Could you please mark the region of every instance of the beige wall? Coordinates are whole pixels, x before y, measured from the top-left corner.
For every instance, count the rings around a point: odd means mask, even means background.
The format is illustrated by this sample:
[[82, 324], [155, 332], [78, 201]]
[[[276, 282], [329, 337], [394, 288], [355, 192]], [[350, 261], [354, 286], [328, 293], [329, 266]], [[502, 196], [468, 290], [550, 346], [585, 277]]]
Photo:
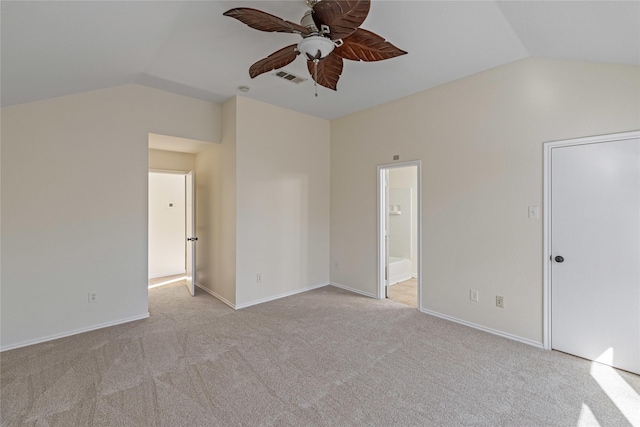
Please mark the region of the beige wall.
[[197, 263], [196, 281], [198, 285], [230, 305], [235, 307], [236, 299], [236, 99], [232, 98], [222, 106], [222, 118], [223, 128], [221, 144], [214, 144], [206, 150], [196, 155], [195, 175], [196, 197], [196, 232], [198, 239], [196, 253]]
[[[425, 310], [513, 335], [533, 344], [542, 343], [542, 219], [527, 219], [527, 206], [542, 206], [543, 142], [548, 141], [640, 129], [640, 71], [639, 67], [537, 59], [527, 59], [491, 70], [331, 122], [331, 263], [340, 262], [340, 269], [331, 272], [331, 281], [371, 294], [376, 294], [376, 165], [390, 163], [397, 153], [402, 161], [422, 159], [423, 233], [423, 282], [422, 305]], [[470, 302], [470, 288], [480, 290], [480, 302]], [[505, 309], [495, 307], [495, 295], [505, 296]]]
[[[636, 67], [536, 59], [529, 58], [331, 122], [240, 97], [221, 106], [136, 85], [131, 85], [2, 108], [2, 245], [5, 249], [2, 262], [2, 349], [146, 316], [147, 312], [147, 175], [150, 164], [159, 165], [161, 155], [148, 154], [149, 132], [204, 141], [223, 141], [195, 156], [198, 244], [198, 283], [238, 308], [327, 283], [331, 272], [331, 281], [373, 296], [376, 292], [376, 165], [390, 163], [395, 153], [404, 161], [422, 159], [423, 307], [427, 311], [504, 332], [534, 344], [542, 341], [542, 221], [527, 219], [527, 205], [542, 205], [542, 143], [551, 140], [640, 129], [640, 70]], [[480, 302], [469, 301], [469, 288], [480, 290]], [[495, 308], [494, 295], [505, 296], [505, 309]], [[99, 303], [87, 304], [88, 291], [97, 291]], [[329, 241], [332, 266], [339, 261], [340, 269], [329, 269]], [[256, 283], [256, 273], [262, 273], [262, 283]]]
[[196, 155], [194, 154], [153, 149], [149, 149], [149, 169], [187, 172], [195, 170], [195, 163]]
[[[219, 140], [220, 107], [214, 104], [137, 85], [126, 85], [118, 87], [3, 108], [1, 120], [2, 158], [2, 242], [3, 252], [1, 278], [1, 347], [5, 349], [76, 332], [147, 316], [147, 218], [148, 134], [152, 132], [206, 141]], [[88, 304], [88, 291], [97, 292], [99, 302]]]
[[[223, 128], [222, 143], [196, 155], [196, 183], [198, 243], [198, 284], [233, 307], [240, 308], [328, 283], [329, 229], [329, 122], [289, 110], [241, 97], [235, 97], [222, 106]], [[257, 273], [262, 273], [262, 281], [257, 283]]]
[[[238, 96], [237, 101], [237, 225], [237, 306], [244, 306], [329, 283], [329, 144], [330, 128], [329, 121]], [[262, 282], [257, 284], [256, 275], [262, 272]]]

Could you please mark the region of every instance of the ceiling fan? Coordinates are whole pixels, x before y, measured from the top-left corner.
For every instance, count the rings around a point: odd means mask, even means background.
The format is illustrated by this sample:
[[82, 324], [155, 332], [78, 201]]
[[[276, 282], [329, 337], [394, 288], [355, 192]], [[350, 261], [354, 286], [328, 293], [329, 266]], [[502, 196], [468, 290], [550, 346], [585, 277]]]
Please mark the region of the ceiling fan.
[[232, 17], [257, 30], [269, 32], [281, 32], [298, 34], [303, 37], [298, 43], [282, 48], [252, 65], [249, 70], [250, 78], [286, 66], [302, 54], [306, 57], [308, 70], [316, 84], [335, 90], [343, 68], [343, 59], [358, 61], [378, 61], [403, 55], [407, 53], [386, 41], [383, 37], [359, 27], [365, 21], [370, 9], [370, 0], [304, 0], [310, 8], [304, 15], [300, 24], [293, 23], [262, 11], [250, 8], [233, 8], [223, 14]]

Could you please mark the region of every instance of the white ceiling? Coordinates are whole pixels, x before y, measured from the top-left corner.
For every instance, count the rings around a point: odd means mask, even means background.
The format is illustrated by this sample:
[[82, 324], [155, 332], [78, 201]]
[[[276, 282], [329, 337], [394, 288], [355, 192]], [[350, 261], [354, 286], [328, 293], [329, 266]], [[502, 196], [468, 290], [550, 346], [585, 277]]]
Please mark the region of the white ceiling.
[[[271, 1], [1, 1], [1, 99], [4, 106], [130, 83], [136, 83], [220, 103], [239, 93], [238, 86], [247, 85], [252, 89], [245, 96], [320, 117], [332, 119], [424, 90], [460, 78], [527, 57], [542, 57], [640, 65], [640, 1], [436, 1], [374, 0], [363, 27], [379, 34], [410, 54], [381, 62], [367, 63], [347, 61], [336, 92], [320, 87], [316, 99], [312, 79], [297, 85], [267, 74], [250, 79], [248, 69], [252, 63], [283, 47], [299, 40], [295, 34], [267, 33], [254, 30], [234, 19], [222, 16], [223, 12], [234, 7], [253, 7], [297, 23], [307, 8], [303, 0]], [[309, 78], [304, 59], [298, 58], [284, 70]]]

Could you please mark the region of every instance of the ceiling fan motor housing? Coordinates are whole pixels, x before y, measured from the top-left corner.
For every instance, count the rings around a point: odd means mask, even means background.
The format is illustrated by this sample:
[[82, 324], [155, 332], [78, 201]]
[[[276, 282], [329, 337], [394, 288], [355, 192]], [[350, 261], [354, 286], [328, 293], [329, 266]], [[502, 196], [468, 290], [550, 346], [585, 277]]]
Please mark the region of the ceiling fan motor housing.
[[319, 31], [313, 19], [312, 15], [313, 11], [310, 9], [305, 12], [305, 13], [300, 22], [302, 26], [307, 28], [311, 33], [318, 33]]

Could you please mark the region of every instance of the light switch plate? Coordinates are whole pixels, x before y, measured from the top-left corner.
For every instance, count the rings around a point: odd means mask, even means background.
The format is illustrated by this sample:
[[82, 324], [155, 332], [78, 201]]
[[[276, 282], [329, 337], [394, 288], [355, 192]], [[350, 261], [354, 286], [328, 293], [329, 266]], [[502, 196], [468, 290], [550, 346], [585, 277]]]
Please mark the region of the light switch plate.
[[532, 219], [536, 219], [539, 218], [539, 207], [537, 206], [529, 206], [528, 209], [528, 218]]

